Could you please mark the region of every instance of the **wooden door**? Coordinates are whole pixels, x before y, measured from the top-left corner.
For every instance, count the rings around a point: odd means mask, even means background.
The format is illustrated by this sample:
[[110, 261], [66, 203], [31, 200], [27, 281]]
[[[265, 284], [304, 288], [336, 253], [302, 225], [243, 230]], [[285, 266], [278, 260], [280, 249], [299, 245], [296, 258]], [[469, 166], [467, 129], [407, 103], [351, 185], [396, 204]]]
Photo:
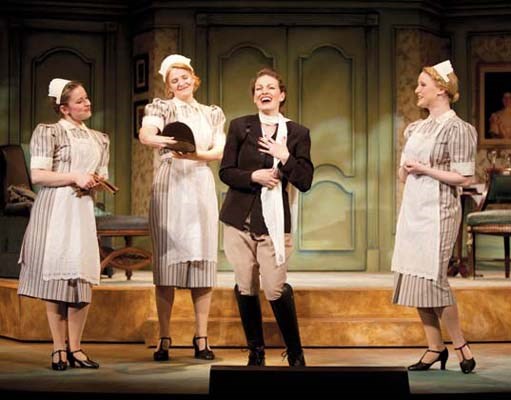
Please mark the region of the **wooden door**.
[[[222, 107], [227, 117], [226, 131], [230, 120], [238, 116], [256, 113], [249, 90], [250, 80], [261, 67], [270, 66], [278, 69], [289, 87], [285, 115], [311, 129], [312, 159], [315, 166], [315, 177], [310, 191], [299, 196], [299, 221], [294, 238], [295, 249], [290, 265], [290, 270], [364, 270], [366, 266], [367, 236], [366, 227], [367, 214], [366, 165], [367, 161], [366, 82], [366, 61], [365, 32], [363, 28], [345, 27], [213, 27], [208, 30], [208, 101]], [[216, 176], [218, 197], [221, 201], [227, 189]], [[220, 269], [229, 269], [221, 250], [220, 252]]]

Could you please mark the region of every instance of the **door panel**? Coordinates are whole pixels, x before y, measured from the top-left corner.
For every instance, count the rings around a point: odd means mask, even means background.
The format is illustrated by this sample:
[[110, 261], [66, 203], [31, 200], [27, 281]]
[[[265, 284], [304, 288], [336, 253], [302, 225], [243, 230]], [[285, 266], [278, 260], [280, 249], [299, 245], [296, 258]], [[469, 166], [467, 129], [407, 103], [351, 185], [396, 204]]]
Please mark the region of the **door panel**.
[[366, 266], [367, 235], [366, 230], [366, 160], [367, 144], [366, 110], [366, 64], [365, 33], [363, 28], [346, 27], [324, 28], [290, 28], [288, 36], [288, 73], [290, 90], [294, 89], [297, 96], [289, 95], [289, 114], [297, 117], [299, 122], [311, 129], [311, 156], [316, 169], [312, 189], [300, 197], [300, 222], [295, 239], [295, 250], [291, 262], [291, 269], [324, 270], [364, 270]]
[[[227, 134], [230, 120], [244, 115], [258, 113], [253, 103], [250, 88], [250, 83], [257, 71], [264, 67], [276, 68], [286, 61], [285, 54], [285, 43], [282, 39], [285, 35], [285, 29], [279, 28], [268, 28], [264, 29], [254, 28], [212, 28], [209, 32], [208, 41], [209, 45], [208, 62], [208, 95], [209, 103], [221, 106], [226, 116], [225, 130]], [[209, 164], [214, 172], [218, 200], [221, 205], [228, 188], [218, 177], [219, 162]], [[219, 269], [231, 269], [226, 260], [223, 251], [223, 224], [219, 225]]]
[[258, 112], [252, 101], [250, 90], [250, 83], [256, 72], [266, 66], [278, 69], [285, 69], [286, 55], [285, 40], [286, 30], [282, 28], [248, 28], [212, 28], [209, 33], [208, 84], [208, 96], [210, 102], [221, 105], [227, 117], [226, 128], [232, 119], [244, 115]]
[[[310, 55], [300, 56], [298, 60], [300, 92], [298, 111], [301, 122], [306, 126], [314, 127], [314, 134], [312, 138], [312, 157], [317, 165], [336, 165], [345, 176], [353, 176], [353, 107], [353, 61], [331, 46], [325, 45], [314, 50]], [[334, 136], [337, 144], [342, 142], [342, 146], [325, 146], [321, 144], [330, 142]]]
[[105, 52], [104, 37], [99, 34], [87, 33], [44, 32], [36, 30], [28, 30], [23, 37], [21, 87], [24, 94], [21, 99], [22, 115], [21, 121], [22, 137], [22, 142], [27, 143], [30, 139], [33, 130], [38, 123], [42, 122], [51, 123], [55, 122], [58, 118], [49, 105], [48, 94], [48, 85], [51, 79], [58, 78], [82, 81], [90, 97], [95, 111], [91, 120], [87, 122], [87, 126], [100, 130], [104, 130], [104, 117], [101, 112], [104, 108], [104, 56]]

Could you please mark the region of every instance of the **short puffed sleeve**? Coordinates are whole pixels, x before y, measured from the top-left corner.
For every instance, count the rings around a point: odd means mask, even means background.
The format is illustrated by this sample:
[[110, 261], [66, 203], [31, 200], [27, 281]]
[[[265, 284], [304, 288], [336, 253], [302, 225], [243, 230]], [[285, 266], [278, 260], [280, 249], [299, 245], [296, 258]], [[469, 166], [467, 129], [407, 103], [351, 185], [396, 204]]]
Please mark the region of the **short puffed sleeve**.
[[108, 169], [110, 140], [108, 135], [102, 132], [94, 131], [97, 136], [99, 142], [101, 146], [101, 155], [100, 162], [96, 169], [96, 173], [107, 180], [109, 177]]
[[450, 160], [450, 170], [458, 173], [464, 176], [472, 176], [475, 172], [475, 160], [477, 148], [477, 133], [474, 127], [470, 124], [460, 119], [450, 126], [450, 131], [448, 135], [448, 149]]
[[213, 147], [217, 148], [220, 147], [224, 147], [226, 139], [224, 128], [225, 123], [226, 119], [223, 110], [219, 107], [215, 105], [211, 105], [211, 117], [213, 132]]
[[52, 170], [54, 153], [55, 152], [56, 124], [38, 124], [32, 135], [30, 143], [30, 168], [35, 169]]
[[175, 113], [175, 105], [173, 101], [169, 100], [164, 100], [156, 97], [153, 101], [145, 106], [144, 115], [142, 122], [142, 127], [149, 126], [156, 127], [161, 133], [165, 125], [176, 120]]

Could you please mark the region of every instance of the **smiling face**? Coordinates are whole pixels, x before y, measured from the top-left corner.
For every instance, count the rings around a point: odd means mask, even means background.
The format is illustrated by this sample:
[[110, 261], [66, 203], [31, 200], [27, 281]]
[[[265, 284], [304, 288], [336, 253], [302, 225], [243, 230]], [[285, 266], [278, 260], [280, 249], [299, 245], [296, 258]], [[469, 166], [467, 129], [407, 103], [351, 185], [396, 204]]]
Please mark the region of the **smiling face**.
[[419, 76], [417, 82], [417, 86], [415, 90], [415, 94], [417, 95], [417, 106], [424, 108], [428, 108], [432, 106], [446, 90], [438, 87], [435, 81], [428, 73], [422, 72]]
[[193, 97], [195, 86], [195, 79], [190, 71], [186, 69], [174, 67], [169, 71], [167, 78], [168, 85], [170, 90], [174, 95], [177, 99], [184, 101], [190, 101]]
[[82, 86], [78, 86], [70, 91], [67, 99], [65, 104], [60, 104], [60, 110], [63, 115], [67, 118], [69, 118], [78, 123], [80, 123], [90, 118], [92, 114], [91, 106], [91, 102], [88, 97], [87, 93]]
[[280, 105], [284, 101], [286, 94], [285, 92], [281, 91], [278, 80], [272, 76], [266, 75], [261, 75], [255, 82], [253, 93], [253, 100], [259, 111], [260, 111], [268, 115], [275, 115], [279, 113]]

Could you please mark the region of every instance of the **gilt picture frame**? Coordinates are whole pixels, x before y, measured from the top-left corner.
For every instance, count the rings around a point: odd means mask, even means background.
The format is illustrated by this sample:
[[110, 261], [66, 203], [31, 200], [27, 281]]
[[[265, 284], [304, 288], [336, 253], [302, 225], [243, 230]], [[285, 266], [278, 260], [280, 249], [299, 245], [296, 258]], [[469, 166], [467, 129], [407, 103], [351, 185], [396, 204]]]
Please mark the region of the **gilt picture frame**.
[[[511, 146], [511, 120], [509, 112], [511, 109], [511, 63], [482, 63], [477, 65], [477, 126], [479, 137], [479, 145], [483, 148]], [[508, 113], [504, 113], [507, 108]]]

